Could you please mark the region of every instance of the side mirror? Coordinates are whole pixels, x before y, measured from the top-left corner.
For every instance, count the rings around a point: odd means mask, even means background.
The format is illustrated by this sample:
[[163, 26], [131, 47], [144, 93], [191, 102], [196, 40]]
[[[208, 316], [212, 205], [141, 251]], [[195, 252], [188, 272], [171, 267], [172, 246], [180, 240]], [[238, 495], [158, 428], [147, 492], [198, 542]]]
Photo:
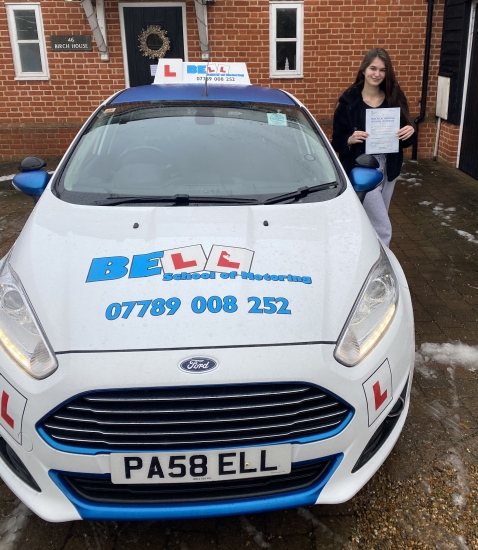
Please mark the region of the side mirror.
[[380, 165], [378, 161], [375, 156], [368, 154], [362, 154], [357, 157], [354, 163], [358, 166], [366, 168], [373, 168], [378, 169]]
[[41, 195], [46, 187], [50, 178], [50, 174], [41, 169], [46, 166], [46, 162], [42, 159], [37, 157], [26, 157], [20, 164], [19, 168], [20, 172], [13, 179], [13, 186], [18, 190], [31, 197], [36, 201]]
[[19, 169], [20, 172], [27, 172], [41, 169], [46, 167], [46, 162], [42, 159], [38, 157], [30, 156], [32, 157], [27, 157], [20, 162]]
[[350, 175], [350, 179], [353, 187], [362, 203], [363, 203], [366, 193], [376, 188], [383, 180], [383, 176], [382, 172], [378, 170], [379, 164], [376, 158], [371, 155], [360, 155], [356, 160], [357, 167], [353, 168]]

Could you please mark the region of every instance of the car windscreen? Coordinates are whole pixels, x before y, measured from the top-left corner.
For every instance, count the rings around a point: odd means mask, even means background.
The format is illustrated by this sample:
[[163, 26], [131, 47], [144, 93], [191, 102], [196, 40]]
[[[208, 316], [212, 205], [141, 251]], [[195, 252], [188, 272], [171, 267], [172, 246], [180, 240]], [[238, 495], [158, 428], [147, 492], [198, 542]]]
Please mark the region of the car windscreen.
[[310, 201], [329, 200], [344, 190], [333, 162], [320, 134], [299, 107], [260, 103], [239, 103], [199, 101], [195, 103], [187, 102], [147, 102], [129, 103], [106, 106], [93, 119], [81, 136], [54, 190], [64, 200], [80, 204], [115, 204], [110, 199], [125, 197], [132, 203], [136, 197], [153, 202], [156, 196], [169, 206], [168, 197], [183, 197], [184, 201], [198, 197], [206, 205], [229, 199], [232, 204], [240, 198], [257, 203], [302, 189], [321, 190], [307, 198], [303, 192], [299, 199]]

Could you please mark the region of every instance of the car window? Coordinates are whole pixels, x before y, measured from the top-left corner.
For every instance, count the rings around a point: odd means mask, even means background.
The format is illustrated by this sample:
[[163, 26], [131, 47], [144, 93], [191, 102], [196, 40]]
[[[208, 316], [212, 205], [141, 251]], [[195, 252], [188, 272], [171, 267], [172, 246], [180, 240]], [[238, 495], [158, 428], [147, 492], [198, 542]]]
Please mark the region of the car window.
[[[220, 102], [212, 103], [202, 101], [194, 104], [159, 102], [129, 103], [106, 107], [96, 116], [82, 136], [62, 174], [58, 189], [60, 197], [71, 202], [89, 203], [97, 197], [112, 196], [165, 197], [179, 195], [210, 197], [248, 197], [260, 200], [272, 195], [296, 191], [298, 188], [318, 186], [336, 181], [338, 177], [332, 160], [320, 136], [299, 107], [273, 104], [255, 103], [240, 104]], [[328, 199], [341, 191], [334, 188], [333, 193], [326, 193]]]

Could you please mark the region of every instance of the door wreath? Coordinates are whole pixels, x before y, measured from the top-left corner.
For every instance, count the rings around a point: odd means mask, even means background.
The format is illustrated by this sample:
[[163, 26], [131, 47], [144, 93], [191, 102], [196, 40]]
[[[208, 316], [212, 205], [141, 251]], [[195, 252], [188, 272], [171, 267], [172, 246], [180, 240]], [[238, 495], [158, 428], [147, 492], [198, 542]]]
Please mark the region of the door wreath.
[[170, 39], [166, 36], [167, 32], [157, 25], [150, 25], [140, 33], [138, 38], [140, 43], [139, 48], [143, 55], [152, 59], [158, 59], [163, 58], [168, 50], [170, 50]]

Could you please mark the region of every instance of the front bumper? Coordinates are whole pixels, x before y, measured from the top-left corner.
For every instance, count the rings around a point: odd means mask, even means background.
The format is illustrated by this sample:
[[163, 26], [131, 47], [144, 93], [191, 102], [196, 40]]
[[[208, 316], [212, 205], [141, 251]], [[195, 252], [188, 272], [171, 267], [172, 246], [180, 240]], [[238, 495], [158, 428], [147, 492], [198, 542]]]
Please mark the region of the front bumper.
[[[413, 315], [408, 291], [403, 289], [395, 318], [388, 332], [370, 355], [353, 369], [337, 364], [333, 356], [334, 345], [328, 344], [201, 350], [201, 354], [219, 359], [219, 369], [195, 377], [178, 370], [177, 365], [195, 352], [190, 350], [64, 354], [59, 356], [59, 369], [47, 379], [40, 381], [29, 378], [0, 351], [0, 369], [5, 380], [23, 396], [25, 403], [21, 418], [21, 430], [16, 438], [0, 418], [0, 434], [20, 460], [42, 492], [35, 490], [17, 475], [5, 460], [0, 460], [0, 474], [11, 490], [39, 516], [50, 521], [66, 521], [78, 519], [159, 519], [216, 516], [249, 513], [315, 504], [332, 504], [346, 501], [356, 494], [377, 470], [391, 451], [402, 429], [408, 410], [414, 359]], [[309, 488], [274, 495], [207, 502], [153, 505], [144, 503], [122, 504], [88, 501], [80, 496], [62, 481], [63, 473], [92, 476], [107, 476], [110, 472], [109, 452], [71, 452], [54, 448], [43, 439], [38, 430], [38, 423], [59, 405], [82, 393], [113, 388], [177, 387], [188, 385], [218, 385], [271, 382], [299, 381], [324, 388], [351, 406], [353, 415], [344, 428], [324, 439], [297, 440], [292, 442], [292, 464], [297, 465], [329, 460], [328, 468]], [[388, 364], [391, 378], [391, 397], [375, 419], [369, 410], [364, 385], [383, 364]], [[362, 467], [353, 471], [369, 442], [395, 406], [402, 393], [404, 398], [403, 410], [386, 438]]]

